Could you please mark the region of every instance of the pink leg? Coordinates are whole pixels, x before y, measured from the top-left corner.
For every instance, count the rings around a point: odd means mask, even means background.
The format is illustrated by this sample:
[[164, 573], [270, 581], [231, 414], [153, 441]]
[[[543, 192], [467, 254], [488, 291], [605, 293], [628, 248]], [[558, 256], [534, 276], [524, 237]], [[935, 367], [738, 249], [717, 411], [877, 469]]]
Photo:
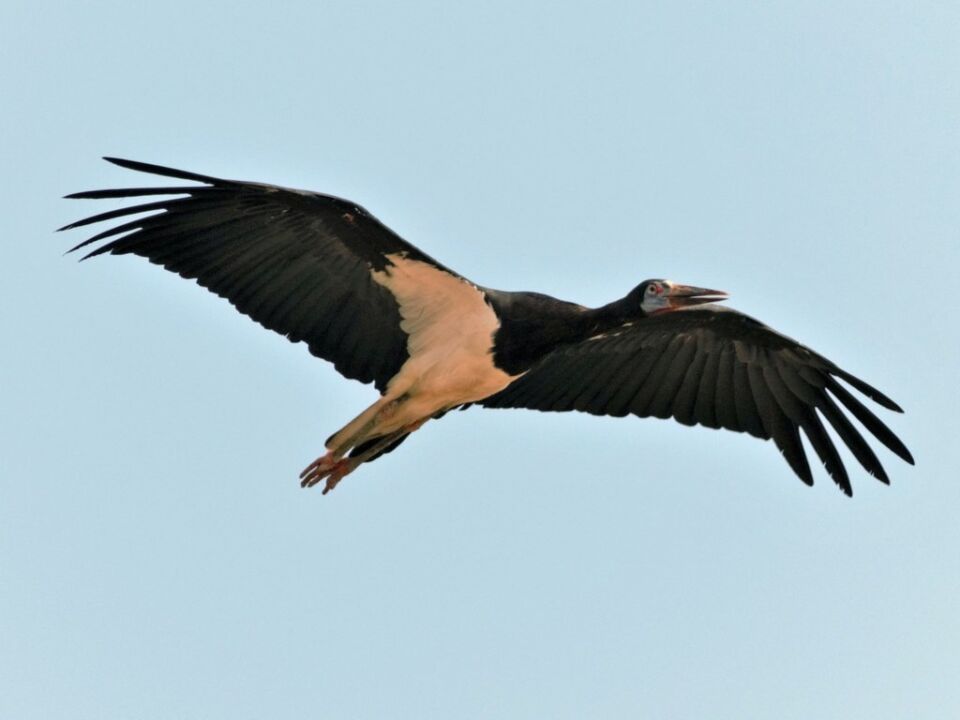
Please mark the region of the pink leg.
[[350, 457], [344, 457], [332, 449], [306, 467], [300, 474], [301, 488], [313, 487], [326, 477], [326, 483], [322, 494], [326, 494], [335, 488], [340, 481], [360, 465], [376, 455], [399, 438], [418, 429], [430, 418], [424, 418], [406, 425], [403, 429], [382, 437], [377, 443], [358, 456]]
[[[312, 487], [328, 476], [327, 484], [324, 490], [324, 494], [330, 490], [349, 472], [347, 459], [338, 457], [333, 451], [329, 451], [323, 456], [317, 459], [309, 465], [300, 473], [301, 487]], [[333, 480], [334, 475], [338, 475], [337, 480]]]

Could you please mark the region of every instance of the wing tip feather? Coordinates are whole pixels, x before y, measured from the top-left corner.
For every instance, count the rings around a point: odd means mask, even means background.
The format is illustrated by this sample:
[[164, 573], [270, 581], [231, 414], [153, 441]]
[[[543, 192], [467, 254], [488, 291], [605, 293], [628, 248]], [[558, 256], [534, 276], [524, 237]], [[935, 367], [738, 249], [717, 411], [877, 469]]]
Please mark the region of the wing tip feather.
[[103, 156], [102, 159], [114, 165], [134, 171], [186, 180], [199, 182], [210, 185], [215, 185], [223, 182], [222, 179], [160, 165], [110, 156]]
[[829, 371], [848, 383], [875, 402], [886, 409], [899, 413], [904, 413], [902, 407], [885, 394], [866, 382], [846, 371], [835, 366]]

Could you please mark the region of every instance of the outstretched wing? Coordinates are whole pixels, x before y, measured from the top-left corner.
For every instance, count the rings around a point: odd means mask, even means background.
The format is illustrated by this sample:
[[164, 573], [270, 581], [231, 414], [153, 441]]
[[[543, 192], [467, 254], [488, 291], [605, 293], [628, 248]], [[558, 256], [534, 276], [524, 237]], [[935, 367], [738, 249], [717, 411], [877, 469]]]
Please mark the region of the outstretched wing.
[[178, 195], [186, 197], [168, 198], [102, 213], [65, 226], [64, 230], [129, 216], [140, 216], [112, 227], [72, 248], [95, 247], [83, 259], [104, 253], [139, 255], [226, 298], [241, 312], [293, 341], [304, 341], [312, 354], [332, 362], [345, 377], [374, 383], [381, 392], [407, 358], [407, 335], [403, 331], [397, 301], [387, 288], [373, 280], [372, 273], [391, 265], [390, 255], [429, 263], [441, 270], [454, 274], [399, 237], [357, 204], [336, 197], [256, 183], [226, 180], [133, 161], [105, 158], [125, 168], [202, 184], [183, 187], [154, 187], [90, 191], [72, 194], [68, 198], [103, 199]]
[[673, 418], [682, 423], [745, 432], [762, 439], [772, 439], [797, 475], [809, 485], [814, 482], [800, 438], [801, 429], [835, 482], [847, 495], [852, 494], [848, 474], [821, 418], [825, 418], [866, 470], [885, 484], [890, 481], [874, 452], [840, 407], [844, 408], [884, 445], [911, 465], [914, 460], [902, 442], [836, 378], [845, 382], [887, 409], [903, 412], [891, 399], [816, 353], [746, 315], [717, 305], [699, 308], [656, 315], [593, 338], [555, 350], [506, 389], [480, 402], [484, 406], [498, 408], [526, 408], [547, 411], [582, 411], [600, 415]]

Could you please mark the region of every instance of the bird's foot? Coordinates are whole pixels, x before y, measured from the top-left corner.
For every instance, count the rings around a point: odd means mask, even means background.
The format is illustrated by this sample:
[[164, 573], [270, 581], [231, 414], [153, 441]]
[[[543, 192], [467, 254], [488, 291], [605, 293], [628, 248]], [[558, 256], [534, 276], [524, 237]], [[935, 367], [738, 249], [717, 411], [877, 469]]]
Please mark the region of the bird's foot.
[[344, 457], [342, 451], [330, 450], [309, 465], [300, 473], [301, 487], [312, 487], [326, 478], [323, 494], [330, 492], [344, 477], [352, 472], [360, 465], [377, 457], [406, 436], [420, 427], [429, 418], [423, 418], [387, 435], [353, 446], [351, 455]]
[[322, 493], [326, 494], [335, 488], [340, 481], [356, 467], [356, 463], [349, 458], [339, 457], [330, 451], [310, 464], [300, 473], [301, 487], [312, 487], [326, 478], [326, 483]]

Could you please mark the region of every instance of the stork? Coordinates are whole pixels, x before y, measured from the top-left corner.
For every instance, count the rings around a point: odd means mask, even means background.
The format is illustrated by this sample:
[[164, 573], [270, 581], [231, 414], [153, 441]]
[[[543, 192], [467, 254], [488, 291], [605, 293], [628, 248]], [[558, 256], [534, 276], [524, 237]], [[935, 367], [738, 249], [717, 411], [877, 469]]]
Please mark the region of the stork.
[[390, 452], [427, 421], [470, 406], [585, 412], [597, 415], [672, 418], [681, 423], [742, 432], [774, 442], [794, 472], [810, 486], [814, 478], [801, 441], [801, 430], [841, 491], [853, 494], [847, 470], [823, 422], [824, 418], [868, 473], [889, 484], [885, 469], [847, 412], [893, 453], [913, 465], [909, 449], [839, 380], [888, 410], [903, 412], [890, 398], [816, 352], [744, 314], [714, 303], [727, 297], [724, 292], [657, 279], [645, 280], [619, 299], [594, 309], [537, 293], [493, 290], [472, 282], [405, 241], [358, 204], [334, 196], [252, 182], [228, 180], [135, 161], [104, 158], [123, 168], [195, 183], [191, 185], [86, 191], [66, 196], [85, 199], [162, 198], [98, 214], [59, 228], [64, 230], [125, 218], [70, 249], [91, 248], [82, 259], [107, 253], [139, 255], [214, 292], [260, 324], [306, 346], [312, 354], [330, 362], [343, 376], [375, 385], [381, 396], [326, 441], [326, 452], [300, 473], [305, 488], [324, 482], [325, 494], [360, 465]]

